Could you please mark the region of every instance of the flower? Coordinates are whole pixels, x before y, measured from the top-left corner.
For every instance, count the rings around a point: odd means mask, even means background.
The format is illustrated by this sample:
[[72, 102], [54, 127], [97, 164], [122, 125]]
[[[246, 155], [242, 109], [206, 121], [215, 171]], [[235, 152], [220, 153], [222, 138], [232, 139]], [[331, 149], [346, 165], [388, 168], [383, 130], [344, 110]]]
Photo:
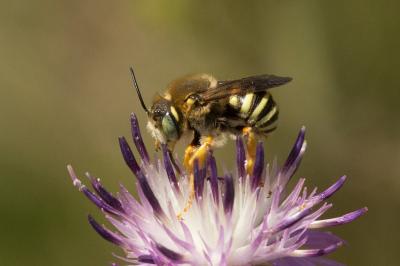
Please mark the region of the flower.
[[331, 206], [326, 200], [342, 187], [346, 179], [344, 175], [335, 183], [319, 194], [315, 188], [310, 194], [304, 186], [305, 179], [299, 179], [291, 192], [285, 190], [287, 184], [291, 179], [298, 167], [306, 148], [305, 129], [301, 129], [296, 141], [284, 165], [279, 168], [276, 163], [265, 165], [263, 144], [259, 142], [257, 146], [253, 174], [247, 175], [245, 169], [245, 150], [243, 140], [238, 137], [236, 143], [237, 168], [234, 174], [226, 173], [222, 176], [218, 175], [216, 160], [210, 151], [204, 167], [194, 164], [195, 198], [192, 206], [182, 219], [178, 219], [177, 215], [183, 208], [189, 193], [188, 177], [184, 173], [179, 175], [166, 148], [162, 147], [163, 159], [151, 162], [141, 136], [136, 116], [132, 113], [131, 118], [133, 140], [141, 159], [140, 163], [136, 160], [130, 147], [124, 137], [120, 137], [119, 141], [124, 160], [136, 177], [138, 201], [122, 185], [118, 194], [114, 196], [103, 187], [99, 179], [87, 174], [95, 193], [88, 189], [77, 176], [71, 166], [67, 166], [74, 185], [102, 210], [109, 222], [116, 228], [117, 232], [112, 231], [96, 222], [89, 214], [89, 223], [103, 238], [121, 247], [125, 253], [123, 260], [131, 264], [184, 265], [251, 265], [256, 264], [289, 265], [339, 265], [334, 262], [320, 257], [334, 251], [345, 242], [329, 232], [314, 230], [351, 222], [366, 212], [368, 208], [362, 208], [339, 217], [328, 219], [319, 219]]

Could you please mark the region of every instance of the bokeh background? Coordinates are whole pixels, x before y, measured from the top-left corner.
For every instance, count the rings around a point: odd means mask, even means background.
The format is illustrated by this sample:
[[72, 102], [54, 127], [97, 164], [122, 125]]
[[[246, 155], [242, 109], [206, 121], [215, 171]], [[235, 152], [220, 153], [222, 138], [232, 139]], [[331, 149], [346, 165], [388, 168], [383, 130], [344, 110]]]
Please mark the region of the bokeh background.
[[[369, 213], [355, 222], [332, 230], [348, 241], [348, 245], [330, 257], [350, 265], [398, 265], [400, 202], [400, 128], [399, 119], [400, 21], [398, 1], [192, 1], [181, 0], [161, 1], [16, 1], [1, 1], [0, 8], [0, 211], [0, 265], [105, 265], [114, 260], [111, 253], [120, 251], [100, 238], [88, 225], [86, 217], [89, 212], [102, 221], [101, 214], [72, 186], [65, 165], [70, 162], [81, 175], [88, 170], [115, 192], [120, 181], [134, 191], [134, 179], [122, 160], [117, 142], [118, 135], [129, 136], [129, 114], [136, 111], [143, 126], [146, 119], [131, 85], [128, 67], [133, 64], [146, 101], [150, 102], [154, 93], [161, 92], [170, 80], [188, 73], [209, 72], [222, 79], [236, 78], [254, 74], [269, 73], [292, 76], [295, 80], [287, 86], [272, 90], [281, 108], [280, 127], [266, 144], [269, 160], [276, 155], [281, 163], [287, 154], [300, 127], [307, 125], [308, 149], [297, 177], [307, 177], [308, 186], [326, 187], [343, 174], [350, 176], [347, 183], [331, 200], [335, 205], [326, 216], [334, 216], [365, 206], [369, 206]], [[229, 143], [222, 152], [233, 151], [233, 144]], [[153, 143], [147, 134], [144, 139], [150, 147]]]

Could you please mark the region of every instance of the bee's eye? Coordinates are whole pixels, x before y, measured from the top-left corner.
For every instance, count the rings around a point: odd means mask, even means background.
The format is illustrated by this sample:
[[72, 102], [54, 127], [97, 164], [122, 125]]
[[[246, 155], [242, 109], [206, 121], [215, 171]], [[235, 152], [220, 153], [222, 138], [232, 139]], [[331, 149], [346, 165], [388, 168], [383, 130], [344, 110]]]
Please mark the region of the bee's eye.
[[174, 118], [169, 114], [171, 113], [166, 113], [164, 117], [163, 116], [161, 124], [162, 126], [162, 130], [168, 140], [177, 140], [179, 137], [178, 127], [176, 121], [174, 121]]

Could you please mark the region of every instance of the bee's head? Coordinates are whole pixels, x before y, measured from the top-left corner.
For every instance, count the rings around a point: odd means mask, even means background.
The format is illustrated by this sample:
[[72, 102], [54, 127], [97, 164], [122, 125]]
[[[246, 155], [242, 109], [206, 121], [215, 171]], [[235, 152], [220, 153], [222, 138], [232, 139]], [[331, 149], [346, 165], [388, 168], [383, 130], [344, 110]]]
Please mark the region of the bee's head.
[[180, 138], [182, 131], [180, 126], [182, 123], [180, 118], [181, 116], [178, 110], [172, 105], [171, 101], [160, 96], [157, 97], [153, 102], [153, 104], [150, 110], [147, 108], [142, 97], [132, 68], [130, 68], [133, 80], [134, 85], [136, 89], [142, 107], [148, 115], [149, 119], [148, 126], [149, 131], [158, 142], [172, 145]]
[[178, 109], [174, 107], [170, 101], [166, 99], [161, 97], [157, 97], [154, 101], [152, 106], [148, 114], [149, 116], [149, 122], [148, 127], [155, 138], [162, 143], [173, 143], [177, 141], [180, 137], [182, 132], [181, 127], [181, 115]]

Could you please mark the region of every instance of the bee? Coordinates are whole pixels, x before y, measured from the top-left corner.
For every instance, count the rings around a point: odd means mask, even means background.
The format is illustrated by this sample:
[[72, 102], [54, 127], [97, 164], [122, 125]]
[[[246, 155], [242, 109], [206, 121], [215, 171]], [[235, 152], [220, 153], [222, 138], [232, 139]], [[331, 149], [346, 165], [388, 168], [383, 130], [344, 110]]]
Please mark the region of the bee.
[[185, 152], [184, 164], [189, 173], [192, 169], [193, 163], [196, 159], [203, 163], [209, 148], [222, 145], [226, 135], [236, 136], [242, 134], [247, 136], [247, 168], [250, 172], [255, 152], [255, 139], [265, 136], [276, 129], [279, 112], [277, 105], [268, 89], [285, 84], [292, 80], [290, 77], [282, 77], [268, 74], [248, 77], [234, 80], [219, 80], [208, 74], [201, 74], [189, 75], [172, 81], [162, 95], [156, 95], [149, 110], [146, 106], [142, 98], [132, 67], [131, 70], [132, 77], [141, 104], [149, 119], [147, 127], [156, 141], [157, 148], [161, 143], [167, 145], [169, 151], [173, 150], [178, 140], [188, 133], [192, 133], [192, 140]]
[[156, 95], [149, 110], [145, 105], [132, 68], [131, 72], [136, 90], [141, 104], [149, 119], [147, 127], [156, 141], [157, 148], [161, 144], [167, 144], [168, 148], [172, 151], [177, 141], [189, 131], [194, 135], [190, 146], [199, 147], [206, 143], [218, 146], [221, 136], [231, 135], [235, 136], [250, 130], [260, 136], [266, 136], [276, 128], [279, 112], [277, 105], [268, 89], [285, 84], [293, 79], [289, 77], [281, 77], [273, 75], [260, 75], [234, 80], [219, 81], [209, 74], [198, 74], [186, 76], [171, 82], [163, 95]]

